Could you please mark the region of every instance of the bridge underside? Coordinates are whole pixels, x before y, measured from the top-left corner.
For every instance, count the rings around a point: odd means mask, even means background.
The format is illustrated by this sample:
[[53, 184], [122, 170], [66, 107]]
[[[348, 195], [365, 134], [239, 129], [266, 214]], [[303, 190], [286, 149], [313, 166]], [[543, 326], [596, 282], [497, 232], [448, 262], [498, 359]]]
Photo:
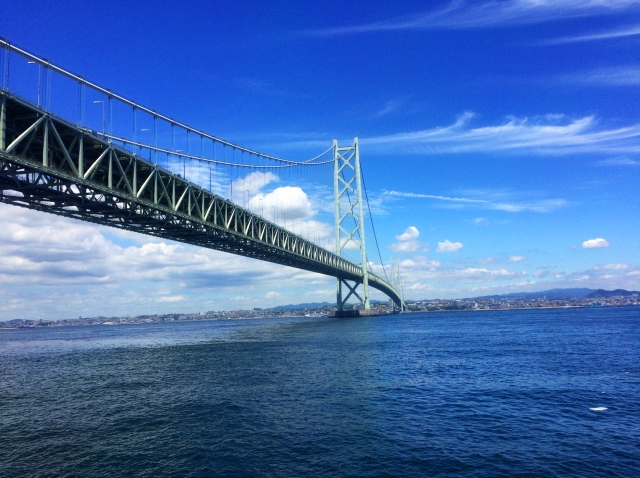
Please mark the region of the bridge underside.
[[[361, 283], [362, 275], [360, 267], [202, 188], [123, 149], [106, 142], [96, 134], [52, 116], [27, 102], [1, 92], [2, 114], [0, 121], [0, 201], [6, 203], [185, 243], [223, 251]], [[398, 305], [401, 301], [394, 288], [377, 276], [370, 275], [369, 284], [392, 298]]]

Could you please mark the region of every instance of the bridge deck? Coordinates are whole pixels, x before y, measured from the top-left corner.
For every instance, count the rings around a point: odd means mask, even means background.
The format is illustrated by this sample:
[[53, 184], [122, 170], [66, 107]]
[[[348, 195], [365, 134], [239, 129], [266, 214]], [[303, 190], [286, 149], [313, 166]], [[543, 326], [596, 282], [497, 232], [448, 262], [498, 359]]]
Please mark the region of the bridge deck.
[[[0, 91], [2, 114], [0, 121], [0, 201], [7, 203], [186, 243], [223, 251], [354, 281], [362, 281], [361, 267], [183, 178], [101, 138], [98, 134], [57, 117], [7, 92]], [[369, 284], [400, 303], [400, 298], [392, 286], [378, 276], [369, 274]]]

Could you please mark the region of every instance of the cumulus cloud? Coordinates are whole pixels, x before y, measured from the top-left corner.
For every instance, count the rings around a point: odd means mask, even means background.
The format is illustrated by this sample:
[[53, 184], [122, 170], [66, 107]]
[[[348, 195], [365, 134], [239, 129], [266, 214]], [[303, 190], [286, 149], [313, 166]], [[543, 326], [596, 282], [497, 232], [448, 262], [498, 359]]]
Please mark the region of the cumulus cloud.
[[306, 219], [314, 216], [316, 212], [311, 203], [306, 193], [299, 187], [286, 186], [277, 188], [271, 192], [265, 194], [259, 193], [251, 198], [248, 205], [249, 209], [272, 221], [283, 224], [288, 220]]
[[587, 240], [582, 243], [582, 247], [586, 249], [601, 248], [605, 248], [610, 246], [609, 242], [602, 238], [595, 238], [597, 239], [593, 239]]
[[448, 240], [443, 241], [445, 242], [438, 242], [438, 246], [437, 247], [436, 252], [457, 252], [459, 251], [463, 248], [463, 244], [460, 242], [451, 242]]
[[233, 183], [233, 200], [237, 203], [246, 205], [247, 196], [252, 197], [268, 184], [279, 181], [279, 177], [275, 174], [271, 172], [266, 172], [254, 171], [241, 178], [236, 179]]
[[265, 298], [270, 299], [276, 299], [281, 297], [281, 294], [277, 292], [273, 291], [271, 291], [266, 294]]
[[399, 242], [389, 245], [389, 249], [395, 252], [417, 252], [422, 250], [423, 246], [420, 241], [405, 241], [403, 242]]
[[7, 205], [0, 205], [0, 320], [16, 318], [67, 318], [81, 316], [169, 312], [178, 304], [186, 312], [227, 308], [231, 306], [229, 296], [240, 288], [247, 303], [259, 307], [268, 291], [284, 290], [303, 295], [310, 286], [326, 289], [332, 284], [331, 278], [311, 273], [302, 280], [295, 279], [299, 271], [283, 266], [137, 234]]
[[520, 262], [526, 260], [526, 258], [525, 256], [513, 255], [515, 256], [510, 256], [509, 259], [510, 262]]
[[405, 232], [401, 234], [396, 236], [397, 241], [408, 241], [417, 239], [419, 236], [419, 231], [416, 227], [412, 226], [409, 226], [405, 231]]
[[389, 246], [389, 249], [395, 252], [417, 252], [426, 249], [428, 246], [417, 240], [420, 233], [418, 229], [414, 226], [410, 226], [401, 234], [396, 236], [397, 242]]

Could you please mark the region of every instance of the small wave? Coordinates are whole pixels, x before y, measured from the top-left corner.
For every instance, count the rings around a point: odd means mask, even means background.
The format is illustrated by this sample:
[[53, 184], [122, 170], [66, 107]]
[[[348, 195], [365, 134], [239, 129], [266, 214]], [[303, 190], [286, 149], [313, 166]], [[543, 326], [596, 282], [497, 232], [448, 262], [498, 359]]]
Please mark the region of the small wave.
[[590, 410], [595, 411], [603, 411], [609, 409], [606, 407], [593, 407], [595, 408], [590, 408]]

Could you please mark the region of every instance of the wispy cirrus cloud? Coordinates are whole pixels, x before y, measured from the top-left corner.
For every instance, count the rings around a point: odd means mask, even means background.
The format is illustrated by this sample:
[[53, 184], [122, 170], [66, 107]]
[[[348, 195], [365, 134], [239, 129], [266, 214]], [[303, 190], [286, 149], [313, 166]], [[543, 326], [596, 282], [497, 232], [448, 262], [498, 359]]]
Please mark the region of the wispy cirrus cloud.
[[636, 65], [619, 67], [601, 68], [591, 71], [576, 73], [559, 77], [561, 82], [573, 85], [577, 84], [581, 85], [596, 86], [635, 86], [640, 85], [640, 66]]
[[625, 157], [620, 157], [616, 158], [611, 158], [595, 162], [594, 164], [598, 166], [640, 166], [640, 161]]
[[[506, 116], [503, 120], [488, 124], [475, 126], [477, 115], [473, 112], [467, 111], [457, 116], [452, 124], [425, 129], [378, 136], [361, 136], [359, 140], [360, 146], [366, 146], [368, 154], [392, 154], [421, 155], [446, 154], [487, 154], [541, 156], [586, 155], [627, 155], [640, 153], [640, 123], [611, 127], [607, 127], [603, 120], [593, 115], [577, 118], [562, 114], [549, 114], [538, 116]], [[268, 148], [282, 150], [311, 150], [325, 147], [330, 140], [328, 136], [323, 139], [317, 138], [270, 144]]]
[[311, 36], [334, 36], [388, 31], [442, 29], [470, 29], [538, 23], [563, 19], [611, 14], [633, 9], [638, 9], [639, 5], [636, 0], [521, 0], [485, 1], [481, 3], [456, 0], [439, 10], [388, 19], [372, 23], [312, 30], [304, 33]]
[[380, 110], [374, 115], [377, 117], [381, 117], [386, 116], [399, 110], [407, 103], [409, 97], [398, 98], [392, 99], [387, 101], [381, 110]]
[[[467, 208], [479, 210], [490, 210], [510, 212], [535, 212], [544, 213], [569, 206], [569, 202], [561, 198], [544, 199], [536, 198], [524, 198], [508, 191], [473, 190], [467, 192], [470, 197], [434, 195], [390, 190], [382, 190], [382, 197], [398, 199], [423, 199], [432, 200], [444, 208]], [[488, 225], [489, 221], [485, 218], [479, 218], [472, 221], [477, 225]]]
[[541, 42], [542, 45], [550, 45], [565, 44], [606, 40], [637, 36], [640, 36], [640, 25], [629, 27], [624, 27], [614, 30], [585, 35], [580, 35], [557, 38]]
[[437, 195], [433, 195], [417, 193], [394, 191], [388, 191], [384, 190], [383, 194], [390, 196], [410, 198], [415, 198], [434, 199], [444, 201], [467, 203], [488, 203], [488, 200], [477, 199], [458, 197], [452, 197]]
[[422, 130], [374, 137], [364, 137], [360, 139], [361, 145], [365, 145], [370, 153], [400, 152], [406, 154], [500, 153], [536, 155], [559, 155], [605, 153], [640, 153], [640, 123], [614, 128], [601, 127], [599, 120], [594, 116], [573, 119], [561, 114], [552, 114], [535, 117], [507, 117], [505, 121], [498, 124], [474, 127], [470, 124], [476, 115], [471, 112], [464, 112], [452, 125]]

